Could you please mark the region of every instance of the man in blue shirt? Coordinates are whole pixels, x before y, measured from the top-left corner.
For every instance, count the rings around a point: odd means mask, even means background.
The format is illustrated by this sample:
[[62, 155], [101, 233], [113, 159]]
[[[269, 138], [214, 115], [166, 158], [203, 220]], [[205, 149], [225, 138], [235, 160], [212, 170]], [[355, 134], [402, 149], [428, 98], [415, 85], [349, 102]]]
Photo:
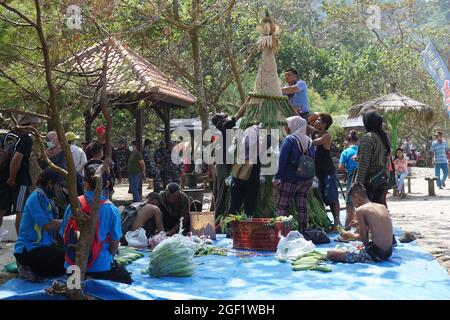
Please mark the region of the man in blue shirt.
[[57, 276], [65, 274], [64, 261], [64, 249], [55, 246], [51, 231], [58, 231], [62, 221], [54, 218], [58, 216], [56, 207], [50, 199], [61, 186], [64, 177], [47, 167], [39, 176], [36, 190], [30, 195], [25, 204], [21, 221], [19, 234], [16, 243], [14, 252], [20, 274], [29, 280], [35, 280], [39, 277], [46, 277]]
[[[114, 261], [114, 257], [118, 252], [119, 242], [122, 235], [119, 209], [104, 196], [101, 196], [100, 200], [102, 203], [99, 209], [98, 216], [98, 235], [99, 241], [102, 245], [99, 253], [88, 267], [86, 274], [91, 277], [97, 279], [107, 280], [129, 284], [132, 282], [129, 272], [124, 268], [117, 265]], [[96, 171], [101, 164], [96, 163], [86, 165], [84, 171], [84, 185], [85, 193], [83, 197], [92, 208], [96, 183], [94, 176]], [[64, 237], [68, 231], [66, 227], [72, 215], [70, 205], [66, 210], [63, 222], [60, 229], [60, 234]], [[109, 183], [108, 178], [108, 173], [103, 173], [103, 188], [107, 188]], [[68, 258], [68, 249], [66, 246], [66, 257], [65, 268], [69, 267]]]
[[285, 79], [288, 85], [282, 88], [282, 93], [288, 96], [291, 104], [301, 117], [307, 120], [310, 113], [310, 108], [308, 102], [308, 96], [307, 85], [305, 81], [299, 79], [299, 75], [297, 71], [291, 68], [285, 72]]
[[[448, 165], [447, 153], [449, 149], [448, 142], [442, 139], [442, 132], [439, 131], [435, 133], [436, 140], [432, 144], [430, 150], [432, 154], [433, 161], [435, 168], [435, 175], [437, 179], [436, 183], [439, 189], [445, 188], [449, 170]], [[443, 175], [441, 179], [440, 172], [442, 169]]]

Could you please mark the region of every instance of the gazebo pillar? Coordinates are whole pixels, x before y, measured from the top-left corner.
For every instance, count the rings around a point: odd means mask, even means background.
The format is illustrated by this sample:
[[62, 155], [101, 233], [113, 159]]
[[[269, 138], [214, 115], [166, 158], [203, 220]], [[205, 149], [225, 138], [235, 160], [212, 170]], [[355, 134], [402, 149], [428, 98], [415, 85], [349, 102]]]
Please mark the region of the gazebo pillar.
[[139, 106], [135, 105], [133, 114], [135, 119], [135, 142], [136, 140], [138, 150], [142, 152], [143, 148], [143, 145], [142, 141], [144, 125], [143, 123], [144, 111], [142, 108], [138, 108], [138, 107]]
[[168, 146], [171, 140], [170, 127], [170, 108], [168, 107], [164, 108], [163, 107], [164, 121], [164, 136], [166, 144], [166, 146]]

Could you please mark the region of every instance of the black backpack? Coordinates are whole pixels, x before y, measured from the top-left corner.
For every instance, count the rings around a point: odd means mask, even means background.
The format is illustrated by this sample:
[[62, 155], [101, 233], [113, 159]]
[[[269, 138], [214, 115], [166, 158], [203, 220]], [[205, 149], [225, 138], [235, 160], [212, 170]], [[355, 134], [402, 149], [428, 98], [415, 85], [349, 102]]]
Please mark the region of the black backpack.
[[10, 162], [12, 158], [14, 152], [14, 148], [15, 144], [14, 141], [8, 141], [7, 136], [6, 136], [4, 140], [0, 149], [0, 171], [4, 172], [8, 170], [9, 168]]
[[125, 237], [126, 233], [131, 230], [132, 226], [133, 223], [136, 217], [139, 210], [144, 206], [145, 206], [145, 203], [142, 203], [138, 205], [129, 205], [125, 207], [121, 215], [121, 219], [122, 237], [120, 241], [122, 245], [128, 245], [126, 240]]
[[296, 176], [303, 179], [308, 180], [313, 179], [315, 175], [315, 162], [314, 158], [309, 155], [309, 150], [311, 146], [312, 145], [308, 145], [306, 150], [303, 149], [303, 147], [300, 142], [299, 139], [295, 138], [296, 141], [300, 151], [300, 156], [298, 160], [296, 172]]
[[302, 231], [301, 232], [304, 237], [306, 241], [311, 241], [315, 244], [325, 244], [330, 243], [330, 240], [327, 234], [323, 228], [313, 227], [309, 227], [311, 228], [306, 228]]

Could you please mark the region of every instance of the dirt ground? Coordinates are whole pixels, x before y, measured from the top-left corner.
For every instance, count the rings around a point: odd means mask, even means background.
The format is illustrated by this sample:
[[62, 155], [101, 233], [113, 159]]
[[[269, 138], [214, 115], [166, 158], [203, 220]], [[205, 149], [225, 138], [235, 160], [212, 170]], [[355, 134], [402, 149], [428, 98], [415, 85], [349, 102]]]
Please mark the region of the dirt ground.
[[[425, 250], [434, 256], [437, 261], [450, 273], [450, 179], [447, 186], [443, 191], [436, 188], [436, 197], [428, 197], [428, 183], [423, 179], [426, 177], [432, 177], [434, 174], [434, 169], [428, 168], [413, 168], [411, 174], [417, 178], [411, 181], [411, 185], [412, 193], [407, 195], [405, 199], [394, 197], [391, 192], [388, 196], [388, 204], [395, 226], [400, 228], [403, 231], [416, 232], [420, 235], [416, 242]], [[14, 260], [12, 253], [14, 247], [14, 243], [0, 243], [0, 270], [8, 263]], [[132, 198], [128, 191], [128, 185], [123, 183], [115, 188], [114, 200], [120, 203], [131, 202]], [[0, 271], [0, 283], [3, 283], [16, 276]], [[204, 203], [204, 210], [208, 208], [211, 200], [211, 193], [206, 193]], [[147, 189], [145, 184], [144, 189], [144, 195], [151, 191]], [[346, 206], [342, 201], [342, 207]]]

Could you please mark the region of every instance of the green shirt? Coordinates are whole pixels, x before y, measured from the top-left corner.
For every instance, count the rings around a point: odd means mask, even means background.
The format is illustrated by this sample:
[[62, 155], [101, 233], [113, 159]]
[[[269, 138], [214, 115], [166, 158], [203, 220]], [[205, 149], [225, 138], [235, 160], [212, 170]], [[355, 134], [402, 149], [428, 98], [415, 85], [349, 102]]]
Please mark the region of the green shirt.
[[136, 150], [132, 152], [129, 157], [128, 162], [127, 168], [128, 174], [135, 174], [140, 173], [142, 172], [140, 164], [140, 161], [144, 160], [142, 154], [138, 151], [136, 151]]

